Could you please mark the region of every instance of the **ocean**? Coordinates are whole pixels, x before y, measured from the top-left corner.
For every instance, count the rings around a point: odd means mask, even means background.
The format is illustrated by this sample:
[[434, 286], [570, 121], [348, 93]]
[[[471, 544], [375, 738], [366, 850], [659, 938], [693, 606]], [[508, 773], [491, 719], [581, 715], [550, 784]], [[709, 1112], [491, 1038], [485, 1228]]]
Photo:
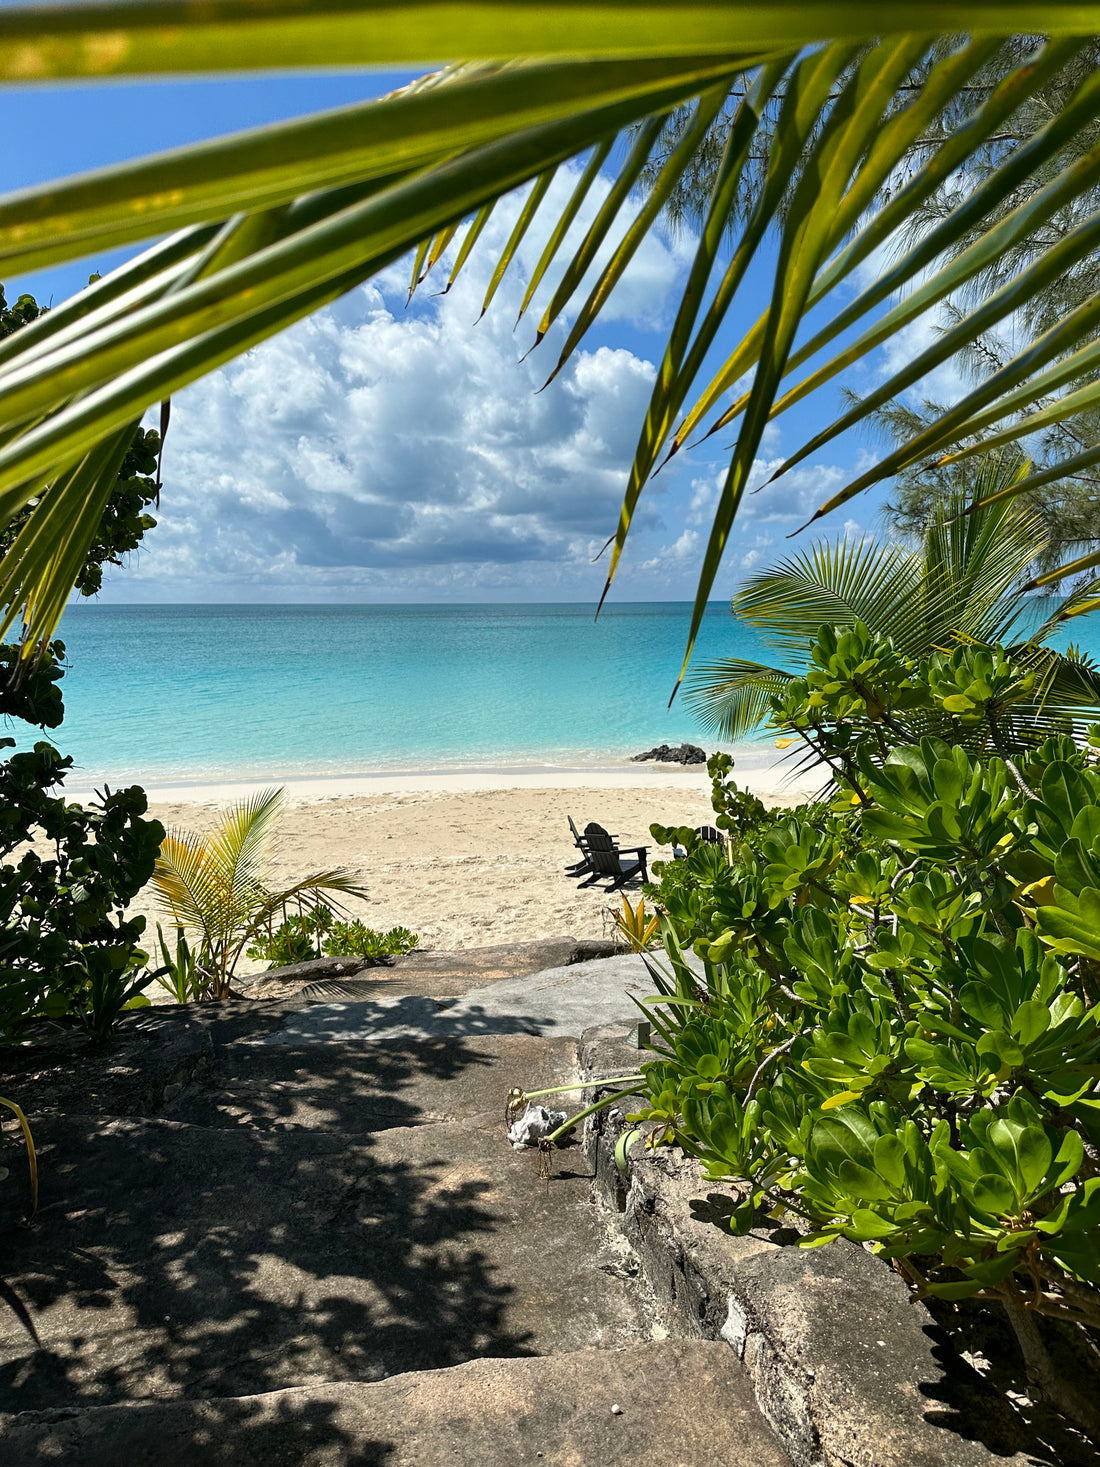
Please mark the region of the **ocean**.
[[[686, 741], [714, 746], [679, 699], [667, 706], [682, 657], [690, 616], [688, 602], [611, 604], [595, 622], [591, 605], [241, 606], [139, 606], [75, 605], [66, 611], [60, 632], [70, 665], [62, 683], [67, 713], [62, 727], [45, 735], [76, 762], [68, 785], [264, 780], [421, 770], [573, 768], [617, 764], [656, 744]], [[694, 662], [727, 655], [767, 660], [767, 648], [721, 602], [708, 609]], [[1075, 640], [1100, 647], [1100, 617], [1075, 629]], [[24, 748], [38, 735], [15, 723], [8, 731]]]

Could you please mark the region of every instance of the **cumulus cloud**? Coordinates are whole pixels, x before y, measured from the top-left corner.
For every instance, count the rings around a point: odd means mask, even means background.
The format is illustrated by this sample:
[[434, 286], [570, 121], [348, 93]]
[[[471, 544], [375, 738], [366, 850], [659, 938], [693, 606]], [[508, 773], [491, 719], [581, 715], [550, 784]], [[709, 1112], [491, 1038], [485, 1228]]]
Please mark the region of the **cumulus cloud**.
[[[783, 455], [754, 460], [748, 487], [734, 525], [725, 555], [725, 573], [737, 579], [810, 541], [809, 535], [787, 545], [787, 537], [807, 522], [819, 506], [842, 487], [851, 474], [839, 465], [800, 465], [769, 483], [784, 462]], [[688, 525], [709, 525], [727, 474], [725, 464], [710, 475], [693, 478], [685, 519]], [[662, 551], [668, 558], [684, 557], [699, 543], [700, 535], [690, 530]], [[850, 518], [841, 529], [840, 534], [862, 533], [860, 522]], [[659, 557], [648, 564], [659, 565]]]
[[[521, 581], [523, 565], [586, 570], [613, 527], [655, 371], [646, 357], [595, 337], [581, 349], [547, 390], [540, 390], [564, 342], [567, 322], [556, 324], [538, 351], [521, 361], [534, 326], [512, 333], [521, 297], [545, 236], [531, 233], [488, 313], [477, 322], [488, 277], [521, 205], [514, 198], [501, 205], [454, 288], [443, 297], [425, 287], [406, 308], [408, 267], [405, 263], [179, 395], [174, 405], [160, 524], [147, 551], [125, 574], [126, 591], [140, 597], [142, 584], [224, 585], [252, 595], [258, 587], [399, 588], [421, 593]], [[680, 247], [654, 233], [608, 302], [605, 319], [643, 330], [661, 320], [682, 270]], [[642, 532], [661, 523], [645, 500], [637, 521]], [[570, 178], [555, 185], [563, 199]]]
[[[616, 524], [627, 473], [655, 375], [653, 362], [679, 292], [691, 243], [652, 232], [607, 303], [600, 324], [549, 387], [541, 391], [566, 338], [570, 317], [552, 325], [541, 348], [525, 356], [557, 280], [552, 271], [518, 332], [514, 327], [524, 290], [541, 252], [548, 227], [531, 229], [487, 314], [478, 320], [487, 283], [523, 201], [509, 198], [498, 207], [454, 289], [439, 295], [451, 263], [448, 257], [407, 305], [409, 262], [401, 262], [346, 298], [183, 392], [175, 400], [159, 526], [141, 557], [108, 584], [112, 599], [439, 599], [595, 597], [602, 586], [603, 567], [591, 563]], [[716, 438], [703, 450], [680, 454], [644, 493], [617, 583], [620, 598], [692, 595], [726, 468]], [[716, 596], [747, 572], [788, 549], [784, 538], [845, 480], [841, 467], [803, 465], [743, 501]], [[767, 428], [749, 489], [762, 485], [783, 462], [779, 424]], [[555, 218], [576, 175], [567, 168], [550, 191], [544, 218]], [[599, 190], [572, 230], [576, 245], [600, 201]], [[590, 282], [612, 246], [608, 243], [590, 273]]]

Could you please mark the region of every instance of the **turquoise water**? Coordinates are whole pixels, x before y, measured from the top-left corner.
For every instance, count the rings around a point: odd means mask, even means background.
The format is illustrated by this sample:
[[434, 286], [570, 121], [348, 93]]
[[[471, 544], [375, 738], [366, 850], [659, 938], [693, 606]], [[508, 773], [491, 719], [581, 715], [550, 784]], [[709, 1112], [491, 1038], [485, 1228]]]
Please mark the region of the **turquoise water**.
[[[681, 661], [690, 615], [688, 603], [638, 603], [609, 606], [595, 623], [590, 605], [364, 606], [75, 606], [66, 612], [61, 631], [71, 665], [63, 681], [67, 719], [50, 738], [77, 762], [70, 784], [257, 779], [462, 767], [568, 766], [616, 762], [660, 742], [709, 742], [681, 703], [666, 706]], [[725, 602], [713, 604], [705, 620], [695, 660], [734, 655], [767, 660], [764, 644], [731, 617]], [[1074, 638], [1100, 650], [1100, 618], [1075, 627]], [[26, 744], [25, 724], [11, 729]]]
[[[610, 606], [595, 623], [591, 605], [351, 606], [74, 606], [66, 612], [60, 632], [71, 664], [63, 681], [67, 718], [52, 740], [77, 762], [71, 782], [279, 778], [470, 766], [567, 765], [617, 761], [660, 742], [701, 741], [697, 723], [679, 703], [666, 707], [682, 657], [691, 610], [686, 602]], [[719, 603], [707, 615], [698, 654], [763, 656], [763, 648]]]

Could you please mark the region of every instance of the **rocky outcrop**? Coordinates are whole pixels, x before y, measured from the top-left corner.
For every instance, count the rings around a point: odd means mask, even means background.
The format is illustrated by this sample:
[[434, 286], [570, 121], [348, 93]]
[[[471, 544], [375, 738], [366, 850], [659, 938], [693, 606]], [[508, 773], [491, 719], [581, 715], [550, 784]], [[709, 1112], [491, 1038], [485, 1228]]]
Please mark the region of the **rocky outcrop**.
[[678, 746], [662, 745], [632, 757], [632, 762], [652, 761], [685, 765], [705, 765], [708, 757], [704, 749], [686, 743]]
[[235, 986], [250, 999], [268, 999], [300, 996], [316, 1002], [413, 993], [429, 996], [456, 996], [499, 981], [628, 952], [626, 945], [609, 939], [581, 939], [564, 936], [527, 942], [515, 942], [457, 951], [418, 951], [392, 959], [384, 965], [376, 965], [362, 958], [324, 958], [274, 969], [235, 982]]
[[[780, 1224], [761, 1213], [749, 1235], [733, 1236], [728, 1223], [737, 1196], [703, 1176], [698, 1162], [673, 1147], [650, 1152], [640, 1143], [629, 1150], [624, 1178], [614, 1154], [631, 1101], [618, 1108], [598, 1113], [587, 1122], [585, 1141], [599, 1200], [620, 1225], [651, 1294], [657, 1322], [673, 1335], [726, 1341], [753, 1381], [757, 1403], [796, 1467], [1023, 1467], [1037, 1460], [1019, 1438], [1020, 1423], [997, 1390], [950, 1343], [888, 1264], [854, 1244], [842, 1241], [820, 1249], [803, 1249], [789, 1217]], [[586, 1103], [606, 1087], [601, 1077], [628, 1073], [639, 1062], [625, 1026], [605, 1025], [586, 1031], [579, 1046], [580, 1071], [593, 1082]], [[1066, 1463], [1088, 1460], [1068, 1453], [1056, 1459]]]

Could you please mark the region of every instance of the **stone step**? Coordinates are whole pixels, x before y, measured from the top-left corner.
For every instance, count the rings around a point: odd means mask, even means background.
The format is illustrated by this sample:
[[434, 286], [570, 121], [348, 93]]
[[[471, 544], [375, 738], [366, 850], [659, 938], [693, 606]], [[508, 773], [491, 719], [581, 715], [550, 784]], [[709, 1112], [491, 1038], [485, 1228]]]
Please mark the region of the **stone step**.
[[755, 1408], [750, 1386], [726, 1345], [700, 1341], [665, 1342], [533, 1359], [483, 1359], [448, 1369], [401, 1375], [376, 1383], [327, 1383], [242, 1397], [148, 1402], [103, 1408], [54, 1410], [8, 1418], [3, 1430], [4, 1467], [32, 1467], [69, 1461], [79, 1467], [347, 1467], [524, 1467], [790, 1467]]
[[[372, 1043], [306, 1043], [298, 1046], [237, 1043], [215, 1046], [212, 1067], [160, 1110], [165, 1118], [219, 1128], [248, 1127], [263, 1130], [301, 1128], [354, 1135], [391, 1128], [463, 1119], [495, 1132], [504, 1147], [503, 1113], [508, 1092], [513, 1086], [531, 1090], [571, 1083], [576, 1077], [576, 1045], [572, 1039], [542, 1040], [521, 1034], [476, 1038], [394, 1039]], [[580, 1092], [558, 1105], [580, 1109]]]
[[[478, 1037], [489, 1034], [522, 1033], [546, 1037], [579, 1036], [590, 1027], [640, 1018], [637, 1002], [655, 991], [642, 955], [626, 954], [582, 963], [570, 964], [496, 982], [450, 1001], [417, 995], [372, 997], [361, 1001], [306, 1003], [284, 1013], [277, 1024], [264, 1024], [253, 1037], [256, 1044], [299, 1044], [319, 1041], [360, 1042], [399, 1037]], [[686, 961], [698, 968], [701, 961], [689, 953]]]
[[[286, 1129], [194, 1125], [160, 1119], [45, 1118], [38, 1129], [42, 1183], [40, 1212], [33, 1228], [6, 1234], [0, 1333], [0, 1412], [175, 1395], [236, 1396], [318, 1381], [375, 1379], [410, 1370], [446, 1367], [477, 1357], [537, 1355], [619, 1345], [649, 1334], [643, 1294], [610, 1244], [591, 1202], [591, 1173], [578, 1146], [557, 1154], [553, 1181], [539, 1180], [537, 1154], [509, 1150], [499, 1121], [471, 1118], [346, 1135], [337, 1113], [331, 1127]], [[494, 1108], [501, 1092], [491, 1068], [483, 1073]], [[321, 1121], [324, 1090], [302, 1104]]]
[[626, 945], [609, 939], [579, 939], [567, 935], [560, 938], [502, 944], [462, 950], [419, 950], [374, 967], [357, 958], [322, 958], [273, 969], [238, 980], [235, 986], [253, 998], [281, 998], [300, 993], [310, 998], [371, 997], [385, 995], [458, 996], [496, 982], [626, 952]]

